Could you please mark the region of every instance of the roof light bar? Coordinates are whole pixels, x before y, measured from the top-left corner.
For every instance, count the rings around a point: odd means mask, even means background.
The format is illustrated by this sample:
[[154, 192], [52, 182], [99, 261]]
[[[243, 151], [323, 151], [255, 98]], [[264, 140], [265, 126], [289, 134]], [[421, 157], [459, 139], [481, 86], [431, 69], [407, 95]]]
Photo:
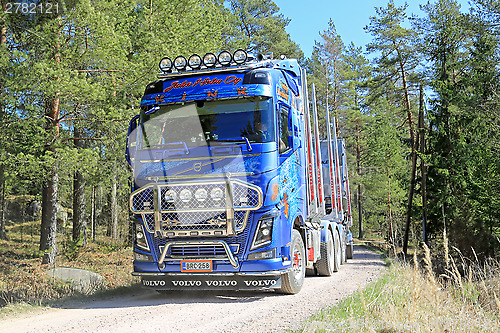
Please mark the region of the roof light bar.
[[176, 70], [180, 72], [188, 70], [198, 70], [202, 68], [208, 68], [208, 69], [216, 67], [227, 67], [237, 65], [242, 65], [248, 62], [252, 62], [264, 60], [264, 58], [259, 54], [256, 58], [242, 49], [238, 49], [232, 54], [226, 50], [220, 52], [218, 56], [211, 52], [207, 53], [202, 57], [200, 55], [196, 54], [191, 55], [188, 59], [182, 55], [175, 58], [174, 61], [167, 57], [162, 58], [159, 64], [160, 73], [166, 74], [171, 73]]

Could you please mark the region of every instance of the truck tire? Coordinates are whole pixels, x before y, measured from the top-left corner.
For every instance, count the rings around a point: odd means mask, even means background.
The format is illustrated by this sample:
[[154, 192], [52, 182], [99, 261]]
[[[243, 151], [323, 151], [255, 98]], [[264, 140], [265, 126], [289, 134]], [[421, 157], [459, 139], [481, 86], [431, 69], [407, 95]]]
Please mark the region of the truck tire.
[[298, 293], [301, 289], [304, 282], [306, 269], [306, 261], [304, 245], [302, 238], [299, 232], [295, 228], [292, 232], [292, 243], [290, 249], [291, 253], [292, 269], [288, 272], [281, 275], [281, 288], [278, 290], [282, 293], [287, 294], [294, 294]]
[[342, 262], [342, 258], [341, 241], [338, 232], [334, 231], [335, 257], [334, 266], [333, 268], [334, 272], [338, 272], [340, 270], [341, 260]]
[[347, 262], [347, 243], [345, 237], [340, 236], [341, 242], [341, 264], [343, 264]]
[[318, 274], [322, 276], [331, 276], [334, 271], [335, 253], [335, 249], [334, 238], [330, 230], [327, 230], [326, 238], [326, 242], [321, 242], [320, 253], [321, 251], [321, 257], [318, 261], [316, 266]]
[[354, 245], [350, 244], [348, 246], [347, 244], [346, 251], [346, 255], [347, 259], [352, 259], [353, 257], [353, 246]]

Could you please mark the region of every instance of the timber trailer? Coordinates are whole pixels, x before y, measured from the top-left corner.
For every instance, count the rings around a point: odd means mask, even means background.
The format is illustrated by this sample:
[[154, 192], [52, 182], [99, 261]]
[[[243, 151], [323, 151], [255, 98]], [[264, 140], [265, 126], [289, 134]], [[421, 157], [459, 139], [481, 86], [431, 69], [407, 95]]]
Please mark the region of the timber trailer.
[[202, 289], [274, 289], [287, 294], [300, 292], [306, 273], [330, 276], [352, 255], [351, 216], [348, 177], [344, 141], [338, 137], [335, 122], [326, 109], [327, 135], [320, 141], [314, 84], [309, 98], [305, 71], [296, 60], [284, 58], [277, 60], [259, 55], [255, 57], [240, 49], [235, 52], [208, 53], [204, 56], [162, 58], [158, 80], [147, 85], [141, 101], [141, 113], [131, 119], [127, 137], [126, 158], [133, 172], [132, 190], [129, 203], [133, 215], [134, 241], [133, 275], [141, 277], [142, 285], [157, 290]]

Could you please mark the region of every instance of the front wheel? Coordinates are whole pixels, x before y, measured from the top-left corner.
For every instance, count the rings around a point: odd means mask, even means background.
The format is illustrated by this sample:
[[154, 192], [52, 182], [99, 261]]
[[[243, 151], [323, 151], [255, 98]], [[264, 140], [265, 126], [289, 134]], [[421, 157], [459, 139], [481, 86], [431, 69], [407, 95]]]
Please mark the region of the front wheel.
[[281, 275], [281, 285], [280, 292], [287, 294], [294, 294], [298, 293], [301, 289], [304, 282], [306, 269], [306, 264], [305, 251], [303, 241], [299, 232], [295, 228], [292, 232], [291, 256], [292, 265], [292, 269], [288, 272]]

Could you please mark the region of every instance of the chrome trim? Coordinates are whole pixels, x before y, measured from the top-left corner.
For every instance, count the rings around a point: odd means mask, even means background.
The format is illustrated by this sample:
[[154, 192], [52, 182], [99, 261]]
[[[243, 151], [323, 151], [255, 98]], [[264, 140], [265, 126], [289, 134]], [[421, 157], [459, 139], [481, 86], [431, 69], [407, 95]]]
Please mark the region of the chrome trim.
[[[158, 266], [161, 267], [163, 266], [168, 251], [171, 246], [176, 245], [194, 246], [205, 245], [221, 245], [224, 249], [226, 253], [227, 257], [215, 256], [210, 256], [196, 259], [219, 260], [228, 260], [236, 270], [239, 266], [238, 260], [233, 255], [231, 250], [229, 246], [225, 241], [217, 240], [208, 240], [206, 241], [175, 241], [167, 242], [165, 245], [158, 262]], [[181, 258], [177, 258], [173, 259], [169, 258], [168, 261], [176, 260], [176, 261]]]
[[[260, 153], [256, 153], [252, 154], [247, 154], [227, 155], [223, 155], [217, 156], [219, 155], [211, 156], [192, 157], [186, 158], [170, 158], [166, 159], [162, 158], [163, 159], [145, 160], [140, 160], [141, 163], [150, 163], [155, 162], [170, 161], [168, 162], [175, 161], [190, 161], [197, 160], [214, 159], [218, 159], [222, 158], [225, 159], [229, 158], [232, 159], [242, 157], [252, 157], [259, 156], [262, 154]], [[221, 176], [225, 176], [222, 173]]]
[[154, 184], [153, 187], [153, 203], [154, 211], [155, 231], [155, 235], [159, 234], [161, 235], [162, 226], [161, 207], [161, 191], [159, 188], [158, 184]]
[[229, 236], [233, 236], [236, 234], [235, 225], [235, 218], [234, 216], [235, 212], [233, 198], [234, 200], [232, 186], [230, 179], [229, 180], [229, 176], [225, 184], [227, 196], [226, 197], [226, 221], [227, 235]]
[[287, 273], [292, 270], [290, 268], [283, 270], [279, 271], [257, 272], [247, 272], [225, 273], [181, 273], [173, 272], [163, 273], [141, 272], [132, 272], [132, 276], [275, 276]]
[[236, 275], [247, 276], [274, 276], [283, 274], [288, 272], [291, 271], [291, 268], [286, 268], [288, 269], [277, 271], [258, 272], [240, 272], [236, 273]]
[[[203, 175], [197, 175], [169, 176], [151, 177], [147, 177], [144, 179], [151, 181], [157, 179], [161, 181], [170, 180], [194, 179], [207, 178], [220, 178], [224, 177], [224, 174], [205, 174]], [[253, 176], [256, 174], [252, 172], [246, 172], [244, 173], [238, 173], [232, 174], [233, 176], [238, 177], [244, 177]]]

